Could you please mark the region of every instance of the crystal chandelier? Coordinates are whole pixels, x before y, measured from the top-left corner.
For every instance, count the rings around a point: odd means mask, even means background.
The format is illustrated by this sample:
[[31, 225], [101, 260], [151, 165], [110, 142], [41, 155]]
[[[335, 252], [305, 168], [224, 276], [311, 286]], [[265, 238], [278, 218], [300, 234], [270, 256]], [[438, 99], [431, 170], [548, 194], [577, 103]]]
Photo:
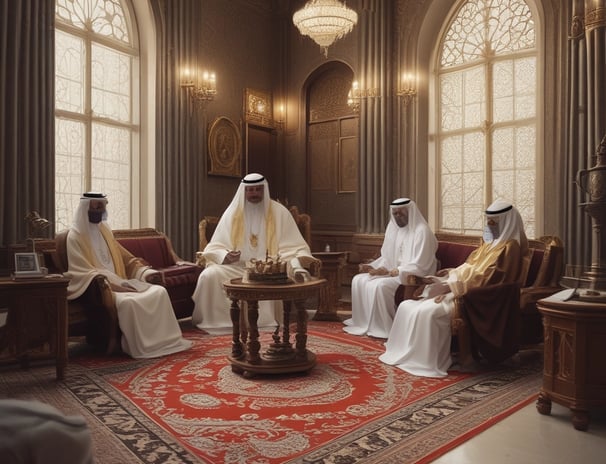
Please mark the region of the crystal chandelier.
[[303, 8], [294, 13], [293, 18], [293, 23], [299, 30], [302, 35], [307, 35], [317, 43], [323, 51], [326, 57], [328, 53], [328, 47], [334, 43], [334, 42], [350, 32], [357, 22], [358, 16], [354, 10], [347, 8], [345, 4], [338, 0], [309, 0]]

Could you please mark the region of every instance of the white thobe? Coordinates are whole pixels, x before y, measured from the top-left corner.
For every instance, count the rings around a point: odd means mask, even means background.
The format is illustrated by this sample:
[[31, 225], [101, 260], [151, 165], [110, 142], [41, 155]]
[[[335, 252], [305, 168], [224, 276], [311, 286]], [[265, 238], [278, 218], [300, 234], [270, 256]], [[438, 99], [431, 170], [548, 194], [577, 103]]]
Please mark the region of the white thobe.
[[386, 350], [379, 358], [384, 363], [396, 366], [414, 375], [428, 377], [444, 377], [452, 363], [450, 346], [451, 342], [451, 314], [454, 307], [454, 295], [450, 292], [440, 303], [436, 303], [434, 298], [419, 300], [406, 300], [399, 305], [388, 339], [385, 344]]
[[416, 275], [421, 276], [433, 274], [436, 269], [436, 259], [437, 241], [424, 220], [411, 223], [404, 227], [398, 227], [392, 219], [387, 227], [380, 257], [369, 264], [374, 270], [384, 266], [387, 270], [398, 269], [398, 276], [372, 276], [367, 273], [358, 274], [353, 278], [351, 287], [352, 307], [352, 318], [345, 320], [343, 330], [354, 335], [368, 335], [380, 338], [387, 338], [392, 324], [396, 309], [394, 298], [398, 286], [406, 281], [408, 275]]
[[184, 339], [172, 308], [169, 296], [165, 288], [157, 285], [152, 285], [143, 292], [114, 292], [115, 301], [117, 308], [119, 325], [122, 332], [121, 345], [123, 351], [134, 358], [153, 358], [185, 350], [192, 346], [192, 342]]

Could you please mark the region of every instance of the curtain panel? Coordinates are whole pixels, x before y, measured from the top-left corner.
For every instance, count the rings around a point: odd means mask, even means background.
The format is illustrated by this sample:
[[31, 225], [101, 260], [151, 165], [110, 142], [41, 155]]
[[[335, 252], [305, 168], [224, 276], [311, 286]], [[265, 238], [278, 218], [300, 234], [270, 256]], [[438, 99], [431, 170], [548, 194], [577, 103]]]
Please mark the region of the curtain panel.
[[[26, 239], [27, 227], [24, 218], [29, 211], [36, 210], [43, 217], [54, 222], [54, 71], [54, 0], [0, 0], [0, 190], [0, 247], [22, 242]], [[47, 232], [51, 234], [52, 225]]]
[[[606, 78], [606, 0], [569, 0], [568, 49], [568, 132], [567, 179], [575, 179], [579, 170], [591, 168], [595, 165], [595, 154], [601, 140], [606, 134], [606, 89], [604, 85]], [[591, 263], [591, 218], [580, 208], [579, 204], [588, 200], [587, 195], [572, 183], [567, 195], [566, 263], [578, 266], [576, 271], [571, 269], [569, 273], [578, 273], [581, 266], [588, 267]]]

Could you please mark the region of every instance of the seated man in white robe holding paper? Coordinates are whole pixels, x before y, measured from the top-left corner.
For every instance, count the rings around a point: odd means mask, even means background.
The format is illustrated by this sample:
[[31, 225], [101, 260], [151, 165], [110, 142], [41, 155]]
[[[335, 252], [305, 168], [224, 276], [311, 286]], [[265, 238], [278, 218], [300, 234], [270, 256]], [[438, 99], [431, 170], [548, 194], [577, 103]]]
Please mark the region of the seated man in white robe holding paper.
[[95, 277], [101, 274], [107, 278], [113, 294], [119, 325], [122, 332], [121, 343], [122, 350], [134, 358], [153, 358], [185, 350], [191, 347], [192, 343], [183, 338], [167, 292], [164, 287], [148, 283], [146, 279], [153, 280], [153, 275], [157, 272], [137, 259], [118, 243], [106, 221], [107, 214], [106, 210], [107, 200], [103, 193], [84, 193], [76, 212], [73, 226], [69, 231], [67, 238], [68, 271], [64, 274], [70, 278], [68, 289], [68, 299], [75, 299], [82, 295]]
[[[228, 333], [233, 328], [229, 310], [230, 304], [223, 287], [225, 281], [245, 277], [246, 265], [253, 260], [265, 260], [268, 256], [274, 258], [279, 256], [280, 260], [289, 264], [289, 272], [296, 280], [303, 279], [308, 275], [303, 269], [318, 261], [312, 255], [309, 247], [299, 230], [291, 213], [282, 205], [276, 201], [270, 199], [268, 183], [261, 174], [253, 173], [246, 176], [242, 180], [232, 201], [222, 216], [210, 241], [203, 251], [206, 267], [199, 277], [197, 285], [192, 297], [195, 305], [192, 317], [193, 322], [198, 328], [210, 333]], [[280, 317], [276, 310], [281, 309], [281, 302], [269, 301], [259, 301], [258, 327], [273, 327], [277, 325], [276, 316]]]

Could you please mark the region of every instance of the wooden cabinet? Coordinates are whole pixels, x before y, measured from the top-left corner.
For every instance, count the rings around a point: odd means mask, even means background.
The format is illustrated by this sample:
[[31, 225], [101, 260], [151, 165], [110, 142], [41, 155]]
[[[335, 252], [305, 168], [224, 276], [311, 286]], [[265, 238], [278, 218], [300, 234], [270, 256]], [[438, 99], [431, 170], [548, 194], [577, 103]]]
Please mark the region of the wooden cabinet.
[[51, 357], [55, 358], [57, 379], [61, 380], [64, 376], [64, 371], [67, 364], [67, 287], [69, 279], [61, 277], [48, 277], [38, 279], [14, 280], [7, 278], [0, 278], [0, 308], [7, 308], [6, 324], [0, 327], [0, 360], [4, 362], [20, 362], [23, 367], [27, 367], [31, 360]]
[[572, 423], [576, 430], [587, 430], [589, 424], [591, 407], [606, 407], [606, 302], [589, 302], [576, 299], [562, 301], [557, 294], [539, 301], [537, 306], [543, 317], [544, 333], [544, 363], [543, 384], [537, 402], [537, 410], [542, 414], [550, 414], [552, 400], [571, 409], [573, 414]]
[[326, 321], [340, 321], [337, 311], [341, 294], [341, 285], [343, 278], [343, 274], [347, 259], [347, 252], [312, 252], [314, 257], [321, 260], [322, 264], [321, 271], [321, 277], [327, 280], [327, 285], [320, 291], [319, 306], [313, 320]]

